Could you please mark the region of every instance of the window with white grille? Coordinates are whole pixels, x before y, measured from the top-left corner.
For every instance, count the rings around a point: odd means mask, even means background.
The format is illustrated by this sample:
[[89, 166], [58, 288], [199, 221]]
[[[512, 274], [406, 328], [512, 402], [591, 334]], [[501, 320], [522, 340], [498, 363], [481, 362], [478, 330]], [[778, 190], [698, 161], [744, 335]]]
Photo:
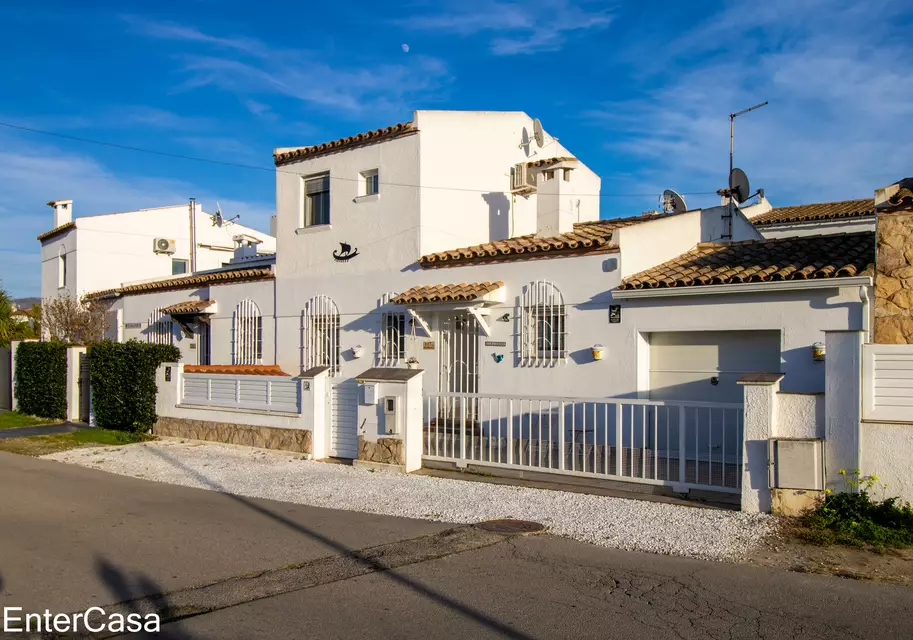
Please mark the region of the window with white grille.
[[380, 365], [385, 366], [394, 366], [405, 357], [406, 331], [406, 325], [405, 314], [401, 312], [389, 312], [381, 314], [381, 334]]
[[263, 330], [262, 317], [258, 307], [251, 299], [245, 299], [238, 303], [233, 314], [232, 343], [232, 364], [239, 365], [255, 365], [262, 364], [263, 341], [262, 336]]
[[330, 368], [330, 374], [335, 377], [340, 373], [340, 321], [338, 309], [334, 301], [327, 296], [314, 296], [308, 303], [302, 315], [302, 366], [305, 370], [319, 366], [326, 366]]
[[161, 310], [157, 309], [151, 313], [148, 321], [146, 334], [148, 343], [173, 345], [173, 322], [169, 314], [163, 314]]
[[520, 327], [521, 359], [524, 364], [567, 362], [567, 309], [560, 291], [553, 283], [541, 279], [528, 284], [524, 291], [521, 302]]

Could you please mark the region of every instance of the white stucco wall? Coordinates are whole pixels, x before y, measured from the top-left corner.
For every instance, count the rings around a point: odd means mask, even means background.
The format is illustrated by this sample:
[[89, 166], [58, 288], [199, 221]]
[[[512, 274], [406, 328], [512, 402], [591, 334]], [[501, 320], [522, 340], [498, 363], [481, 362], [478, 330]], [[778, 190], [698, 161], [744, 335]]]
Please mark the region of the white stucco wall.
[[[77, 227], [42, 243], [42, 298], [58, 295], [57, 257], [61, 245], [65, 245], [69, 257], [66, 290], [74, 295], [116, 287], [124, 283], [172, 276], [172, 259], [188, 260], [189, 271], [190, 249], [189, 206], [181, 205], [121, 213], [75, 218]], [[197, 272], [220, 267], [233, 257], [233, 236], [240, 234], [252, 235], [262, 240], [259, 248], [261, 252], [275, 252], [275, 239], [268, 235], [235, 223], [224, 222], [220, 225], [213, 225], [212, 219], [198, 204], [196, 214]], [[153, 251], [153, 239], [162, 237], [175, 240], [176, 253], [172, 254], [158, 254]]]
[[776, 436], [786, 438], [824, 438], [825, 410], [825, 397], [823, 393], [797, 393], [779, 392], [777, 396]]
[[[913, 460], [913, 424], [899, 423], [880, 423], [864, 421], [860, 424], [862, 451], [860, 470], [864, 475], [878, 475], [879, 483], [873, 490], [874, 497], [881, 498], [883, 492], [885, 497], [898, 496], [905, 500], [913, 502], [913, 474], [911, 474], [911, 460]], [[887, 488], [882, 489], [881, 484], [887, 484]]]
[[830, 235], [846, 233], [875, 232], [875, 216], [850, 219], [841, 219], [788, 224], [766, 225], [757, 227], [765, 238], [800, 237], [815, 235]]

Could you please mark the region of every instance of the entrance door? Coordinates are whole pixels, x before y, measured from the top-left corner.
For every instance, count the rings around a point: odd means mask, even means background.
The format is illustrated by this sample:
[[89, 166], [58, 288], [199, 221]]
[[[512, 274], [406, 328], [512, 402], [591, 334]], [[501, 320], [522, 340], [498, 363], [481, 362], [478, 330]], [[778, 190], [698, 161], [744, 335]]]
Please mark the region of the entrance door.
[[356, 380], [350, 379], [331, 385], [331, 407], [331, 427], [330, 456], [342, 458], [356, 458], [358, 453], [357, 422], [358, 388]]
[[441, 320], [439, 363], [439, 388], [441, 392], [458, 393], [478, 393], [479, 334], [477, 320], [470, 314], [463, 311], [443, 316]]
[[88, 423], [90, 416], [90, 382], [89, 359], [87, 354], [83, 352], [79, 356], [79, 376], [78, 380], [79, 402], [79, 420], [84, 423]]

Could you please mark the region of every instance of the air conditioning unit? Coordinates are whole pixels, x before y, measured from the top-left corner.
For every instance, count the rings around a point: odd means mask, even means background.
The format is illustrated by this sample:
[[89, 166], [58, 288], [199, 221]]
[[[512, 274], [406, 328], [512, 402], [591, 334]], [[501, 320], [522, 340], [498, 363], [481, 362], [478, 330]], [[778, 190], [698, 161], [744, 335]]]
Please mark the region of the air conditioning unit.
[[537, 177], [535, 172], [531, 171], [525, 162], [514, 164], [511, 174], [511, 193], [526, 193], [535, 192], [537, 187]]
[[154, 253], [161, 254], [173, 254], [176, 252], [175, 241], [174, 239], [160, 238], [156, 238], [154, 241]]

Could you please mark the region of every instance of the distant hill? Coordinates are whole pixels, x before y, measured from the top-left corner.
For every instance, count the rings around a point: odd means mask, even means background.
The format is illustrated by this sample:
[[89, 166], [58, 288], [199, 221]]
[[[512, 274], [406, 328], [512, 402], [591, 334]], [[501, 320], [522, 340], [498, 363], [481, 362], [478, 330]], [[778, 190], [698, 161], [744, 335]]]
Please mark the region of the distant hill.
[[41, 303], [41, 297], [25, 297], [23, 298], [16, 298], [12, 300], [17, 306], [18, 308], [29, 309], [34, 305]]

